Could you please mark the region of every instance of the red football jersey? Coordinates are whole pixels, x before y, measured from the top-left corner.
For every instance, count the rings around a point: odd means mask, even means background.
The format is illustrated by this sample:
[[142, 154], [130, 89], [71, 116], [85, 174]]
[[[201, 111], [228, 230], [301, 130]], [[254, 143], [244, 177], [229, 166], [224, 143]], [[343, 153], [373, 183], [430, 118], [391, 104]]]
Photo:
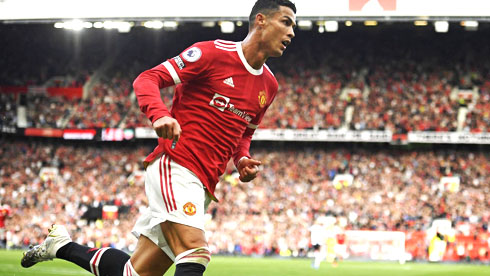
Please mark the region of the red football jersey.
[[[258, 70], [252, 68], [245, 59], [240, 42], [216, 40], [196, 43], [178, 55], [143, 73], [134, 82], [135, 92], [141, 109], [152, 122], [169, 114], [178, 121], [182, 129], [182, 134], [175, 148], [171, 149], [172, 141], [159, 138], [158, 145], [144, 162], [150, 162], [164, 153], [170, 156], [172, 160], [194, 172], [213, 196], [219, 176], [224, 172], [228, 160], [233, 156], [235, 163], [243, 156], [250, 157], [249, 148], [252, 135], [262, 119], [266, 110], [272, 102], [278, 90], [278, 84], [273, 74], [266, 65]], [[160, 98], [159, 88], [177, 84], [170, 113]]]

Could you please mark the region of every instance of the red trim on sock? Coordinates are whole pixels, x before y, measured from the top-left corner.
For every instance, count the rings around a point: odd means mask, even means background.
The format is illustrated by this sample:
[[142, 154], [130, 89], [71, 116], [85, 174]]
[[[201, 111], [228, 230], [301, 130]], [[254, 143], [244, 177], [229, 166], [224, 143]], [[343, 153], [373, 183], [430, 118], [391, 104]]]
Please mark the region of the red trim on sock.
[[194, 258], [199, 257], [207, 259], [209, 261], [210, 261], [210, 257], [207, 255], [188, 255], [183, 257], [180, 259], [190, 258]]
[[93, 263], [91, 263], [91, 264], [93, 271], [94, 275], [98, 276], [96, 266], [97, 261], [99, 257], [99, 256], [103, 250], [102, 249], [98, 249], [100, 250], [95, 254], [95, 257]]
[[86, 253], [90, 253], [90, 252], [98, 250], [98, 248], [90, 248], [90, 249], [86, 251]]

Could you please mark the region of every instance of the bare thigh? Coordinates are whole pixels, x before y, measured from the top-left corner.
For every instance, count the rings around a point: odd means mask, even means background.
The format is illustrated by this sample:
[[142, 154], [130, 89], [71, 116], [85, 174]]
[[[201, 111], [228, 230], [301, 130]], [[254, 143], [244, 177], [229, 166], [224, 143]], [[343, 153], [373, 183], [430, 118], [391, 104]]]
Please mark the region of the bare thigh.
[[140, 235], [137, 244], [136, 248], [134, 252], [131, 257], [131, 263], [134, 268], [140, 276], [161, 276], [169, 269], [173, 262], [158, 246], [145, 236]]
[[207, 247], [207, 243], [205, 237], [204, 231], [200, 229], [193, 227], [169, 221], [166, 221], [160, 224], [165, 238], [168, 244], [175, 256], [177, 256], [182, 253], [188, 250], [200, 247]]

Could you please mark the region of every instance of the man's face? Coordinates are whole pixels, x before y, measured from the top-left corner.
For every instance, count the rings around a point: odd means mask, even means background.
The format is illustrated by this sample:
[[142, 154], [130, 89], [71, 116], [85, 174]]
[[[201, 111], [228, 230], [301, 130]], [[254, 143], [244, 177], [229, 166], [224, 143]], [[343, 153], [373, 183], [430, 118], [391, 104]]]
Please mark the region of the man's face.
[[272, 13], [266, 17], [263, 34], [262, 38], [263, 38], [262, 42], [270, 57], [277, 57], [281, 56], [286, 48], [291, 42], [292, 39], [295, 35], [293, 30], [296, 25], [296, 18], [293, 10], [289, 8], [281, 5], [279, 11]]

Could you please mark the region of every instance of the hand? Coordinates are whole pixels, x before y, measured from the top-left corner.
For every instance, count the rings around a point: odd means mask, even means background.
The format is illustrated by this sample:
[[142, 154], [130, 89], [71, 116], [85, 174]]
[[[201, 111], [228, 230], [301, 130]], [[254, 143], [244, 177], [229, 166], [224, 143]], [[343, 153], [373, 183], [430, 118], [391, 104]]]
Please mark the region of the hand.
[[171, 117], [167, 116], [158, 119], [152, 124], [153, 128], [158, 136], [164, 139], [169, 139], [175, 141], [173, 142], [177, 142], [179, 139], [182, 131], [180, 125], [177, 121], [177, 120]]
[[238, 162], [237, 167], [240, 177], [239, 176], [240, 181], [244, 182], [248, 182], [252, 180], [256, 177], [258, 172], [260, 171], [258, 166], [261, 165], [261, 161], [256, 160], [247, 158], [243, 158]]

